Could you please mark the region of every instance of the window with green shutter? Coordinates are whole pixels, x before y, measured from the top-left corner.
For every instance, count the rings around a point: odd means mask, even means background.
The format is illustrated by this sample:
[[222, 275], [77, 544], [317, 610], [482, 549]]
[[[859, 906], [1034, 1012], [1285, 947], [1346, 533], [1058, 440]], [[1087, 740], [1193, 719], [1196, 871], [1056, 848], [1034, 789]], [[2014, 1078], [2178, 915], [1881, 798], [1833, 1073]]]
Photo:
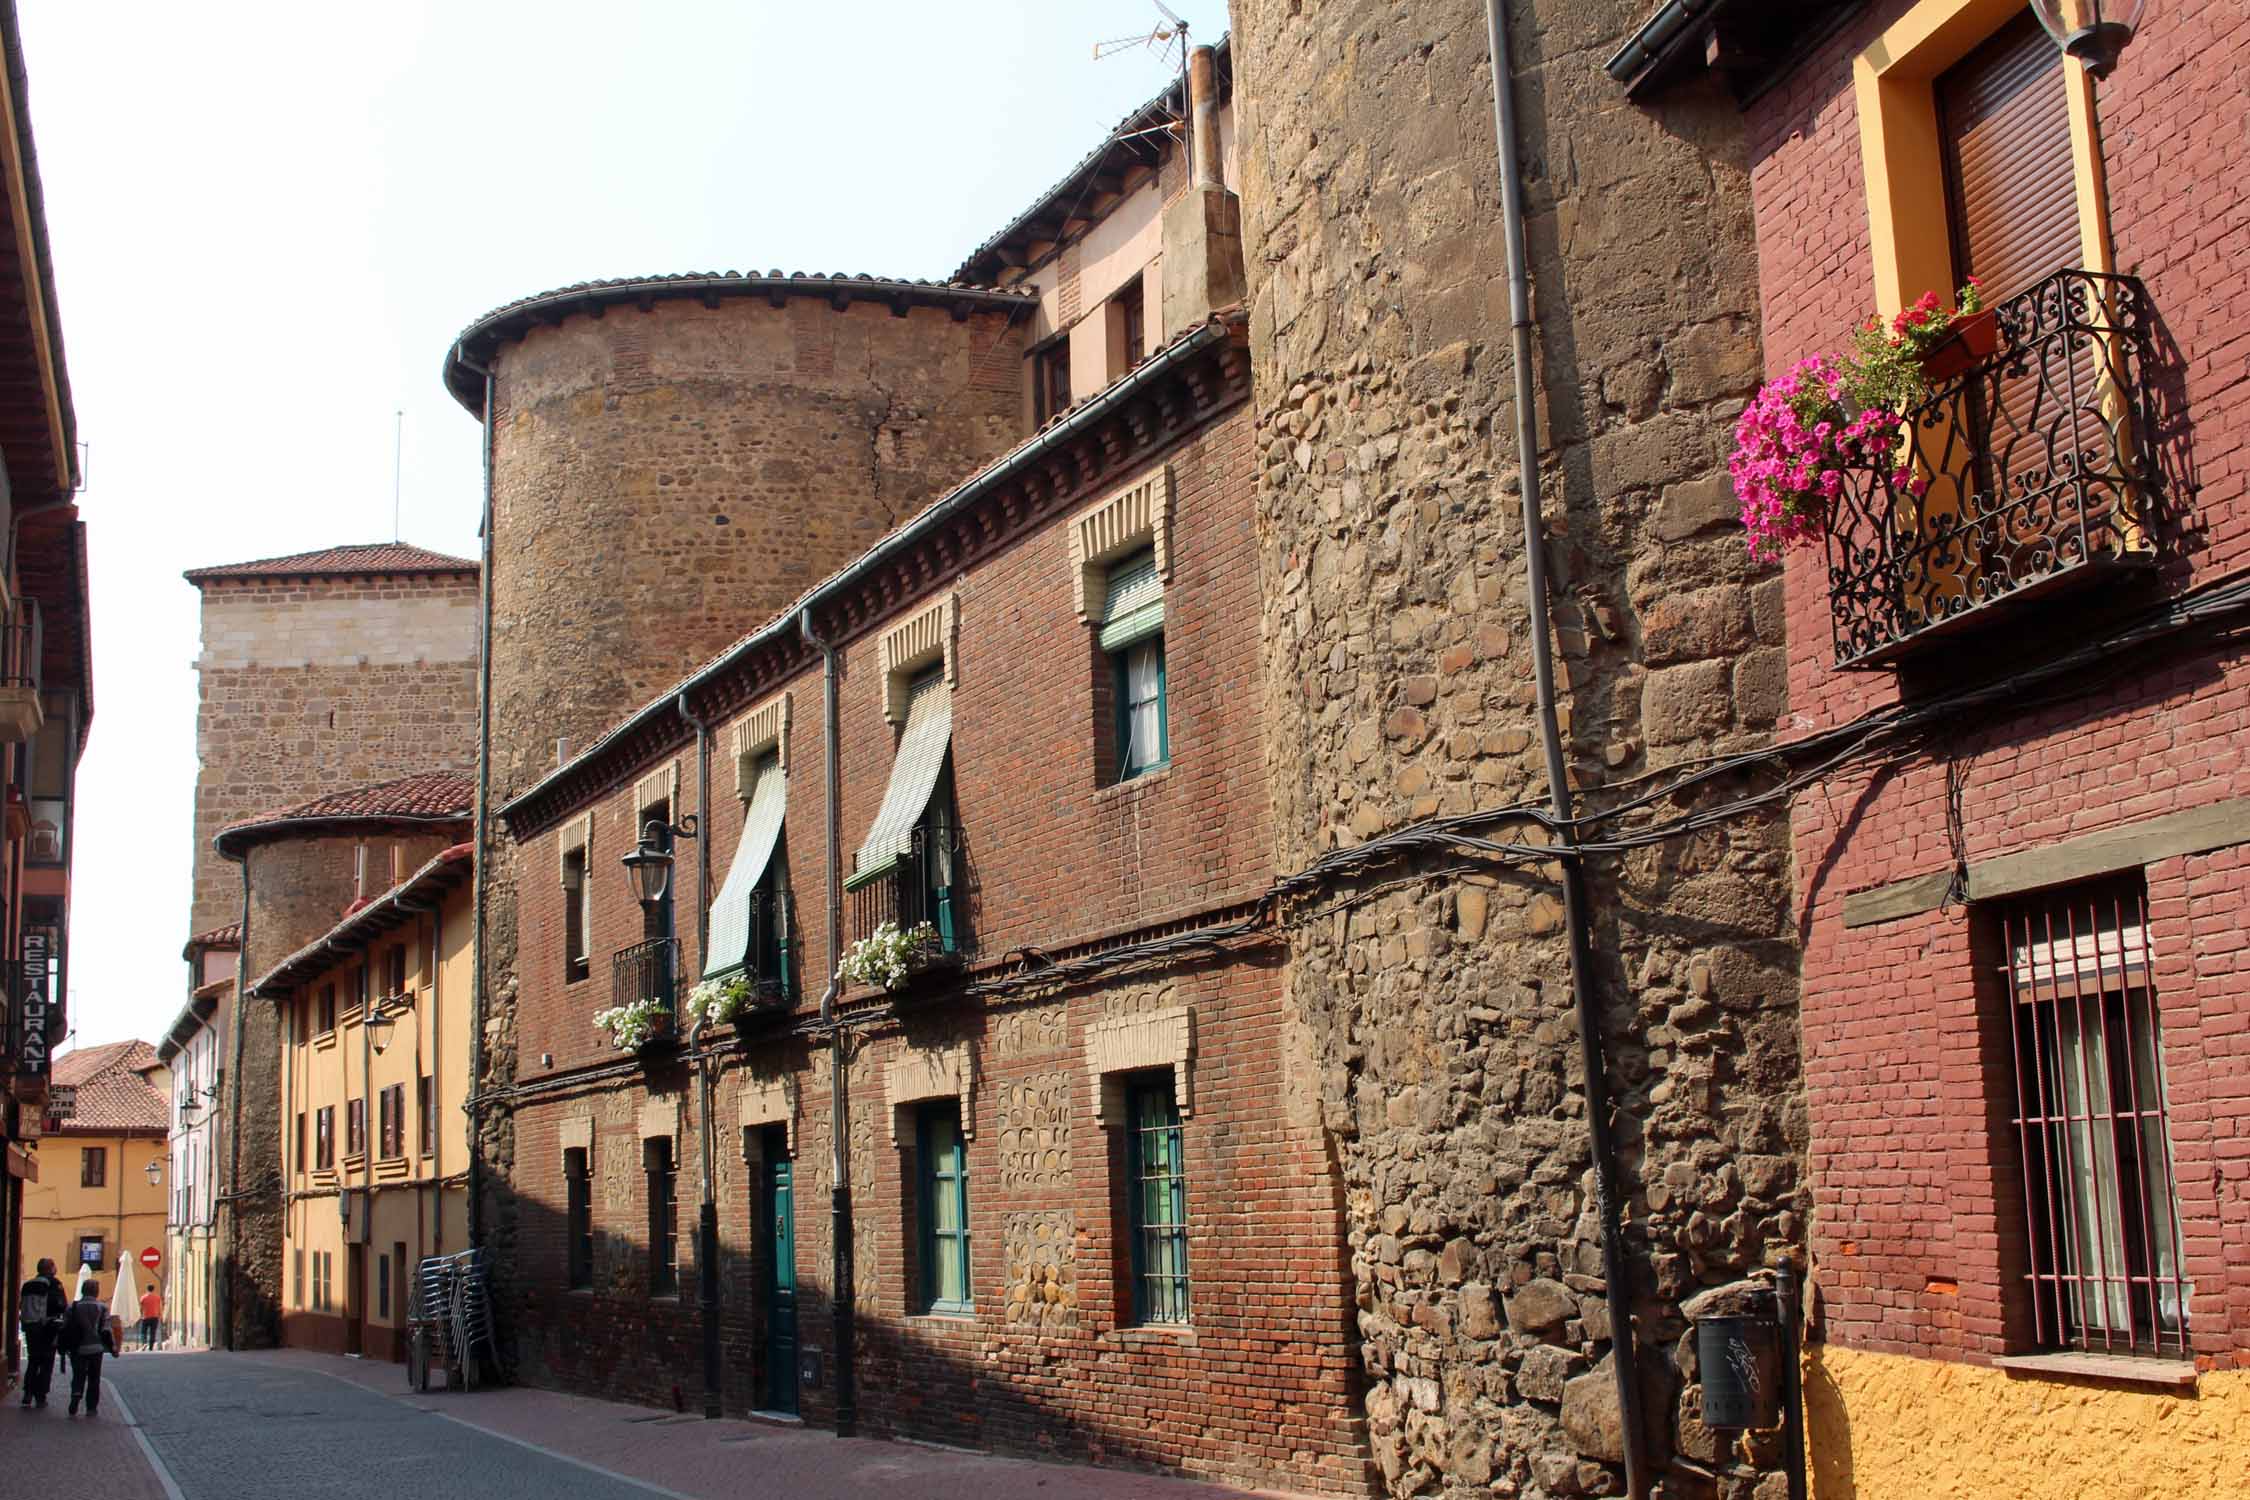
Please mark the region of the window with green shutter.
[[1152, 548], [1132, 555], [1110, 568], [1098, 642], [1112, 661], [1118, 777], [1121, 782], [1169, 764], [1169, 749], [1164, 640], [1164, 596]]
[[921, 1310], [933, 1313], [972, 1313], [974, 1309], [970, 1272], [968, 1169], [956, 1103], [925, 1107], [918, 1115], [917, 1141], [921, 1183], [920, 1222]]

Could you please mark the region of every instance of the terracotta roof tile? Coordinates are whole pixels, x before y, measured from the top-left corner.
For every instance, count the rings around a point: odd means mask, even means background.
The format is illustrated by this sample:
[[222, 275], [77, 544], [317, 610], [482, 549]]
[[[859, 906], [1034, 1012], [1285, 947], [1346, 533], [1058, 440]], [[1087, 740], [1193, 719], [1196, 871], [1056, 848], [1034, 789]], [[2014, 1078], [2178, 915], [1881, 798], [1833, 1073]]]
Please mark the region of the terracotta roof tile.
[[217, 927], [192, 935], [184, 946], [182, 957], [188, 956], [188, 951], [197, 948], [223, 948], [240, 947], [241, 925], [238, 921]]
[[443, 849], [419, 869], [378, 897], [356, 902], [335, 926], [248, 985], [250, 996], [273, 995], [280, 989], [334, 967], [339, 961], [336, 950], [356, 942], [362, 943], [396, 925], [402, 913], [418, 909], [404, 905], [402, 898], [440, 892], [466, 878], [473, 870], [474, 844], [465, 841]]
[[474, 806], [474, 780], [467, 772], [431, 771], [337, 792], [238, 821], [221, 830], [215, 841], [223, 854], [252, 831], [291, 825], [397, 821], [430, 822], [468, 819]]
[[74, 1115], [62, 1123], [62, 1132], [79, 1134], [136, 1130], [165, 1131], [169, 1123], [169, 1105], [165, 1095], [144, 1076], [143, 1070], [160, 1066], [157, 1051], [144, 1041], [137, 1040], [75, 1050], [54, 1060], [52, 1083], [74, 1087], [77, 1092]]
[[336, 546], [294, 554], [194, 569], [184, 575], [188, 581], [200, 584], [206, 580], [263, 577], [333, 577], [394, 574], [412, 575], [475, 574], [479, 563], [402, 543], [393, 542]]

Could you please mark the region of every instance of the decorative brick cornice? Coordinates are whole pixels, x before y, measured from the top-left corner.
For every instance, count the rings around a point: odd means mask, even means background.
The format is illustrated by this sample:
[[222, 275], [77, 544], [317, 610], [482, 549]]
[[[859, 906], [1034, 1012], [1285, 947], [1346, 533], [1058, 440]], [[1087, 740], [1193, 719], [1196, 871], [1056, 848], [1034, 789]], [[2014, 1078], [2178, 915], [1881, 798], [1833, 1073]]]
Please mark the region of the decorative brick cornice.
[[908, 687], [913, 677], [931, 665], [942, 663], [947, 687], [957, 687], [957, 593], [950, 591], [884, 632], [880, 639], [884, 717], [892, 724], [904, 724], [908, 708]]
[[780, 771], [786, 776], [788, 770], [791, 715], [790, 693], [782, 692], [736, 721], [731, 734], [731, 751], [735, 761], [737, 796], [746, 801], [752, 796], [751, 770], [757, 759], [770, 751], [776, 754]]

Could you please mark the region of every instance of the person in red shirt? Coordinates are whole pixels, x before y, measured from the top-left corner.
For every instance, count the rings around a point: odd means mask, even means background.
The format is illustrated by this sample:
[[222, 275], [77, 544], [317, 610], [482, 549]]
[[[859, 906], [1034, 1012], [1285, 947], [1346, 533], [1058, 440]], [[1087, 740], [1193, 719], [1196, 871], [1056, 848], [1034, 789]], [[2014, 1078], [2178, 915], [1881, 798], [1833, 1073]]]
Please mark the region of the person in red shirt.
[[140, 1345], [143, 1350], [153, 1351], [158, 1345], [163, 1307], [163, 1298], [154, 1284], [149, 1284], [140, 1299]]

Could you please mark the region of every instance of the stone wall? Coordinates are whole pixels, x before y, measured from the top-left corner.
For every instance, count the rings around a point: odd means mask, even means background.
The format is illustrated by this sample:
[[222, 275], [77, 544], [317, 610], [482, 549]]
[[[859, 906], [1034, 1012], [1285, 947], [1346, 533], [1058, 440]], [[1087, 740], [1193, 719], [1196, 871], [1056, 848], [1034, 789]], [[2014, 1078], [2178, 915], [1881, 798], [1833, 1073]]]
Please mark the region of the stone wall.
[[[1268, 756], [1283, 869], [1417, 820], [1545, 799], [1529, 659], [1500, 209], [1483, 7], [1238, 0], [1234, 8], [1261, 485]], [[1451, 861], [1402, 866], [1295, 933], [1287, 990], [1305, 1028], [1346, 1195], [1372, 1448], [1393, 1494], [1606, 1494], [1622, 1489], [1611, 1346], [1563, 917], [1551, 868], [1462, 873]], [[1764, 743], [1785, 709], [1779, 580], [1746, 564], [1739, 535], [1725, 533], [1727, 431], [1759, 372], [1756, 274], [1737, 112], [1716, 90], [1689, 90], [1647, 112], [1628, 104], [1599, 64], [1647, 12], [1636, 0], [1511, 5], [1538, 313], [1542, 498], [1555, 591], [1560, 707], [1574, 779], [1587, 790], [1695, 756]], [[1805, 1201], [1787, 829], [1779, 818], [1751, 818], [1589, 867], [1596, 982], [1619, 1116], [1632, 1303], [1663, 1494], [1767, 1493], [1772, 1464], [1735, 1465], [1698, 1422], [1681, 1298], [1797, 1250]]]
[[333, 792], [427, 770], [468, 769], [474, 764], [478, 589], [472, 575], [428, 578], [210, 579], [203, 583], [192, 899], [190, 932], [202, 932], [235, 920], [241, 907], [237, 872], [211, 847], [214, 834], [231, 823]]

